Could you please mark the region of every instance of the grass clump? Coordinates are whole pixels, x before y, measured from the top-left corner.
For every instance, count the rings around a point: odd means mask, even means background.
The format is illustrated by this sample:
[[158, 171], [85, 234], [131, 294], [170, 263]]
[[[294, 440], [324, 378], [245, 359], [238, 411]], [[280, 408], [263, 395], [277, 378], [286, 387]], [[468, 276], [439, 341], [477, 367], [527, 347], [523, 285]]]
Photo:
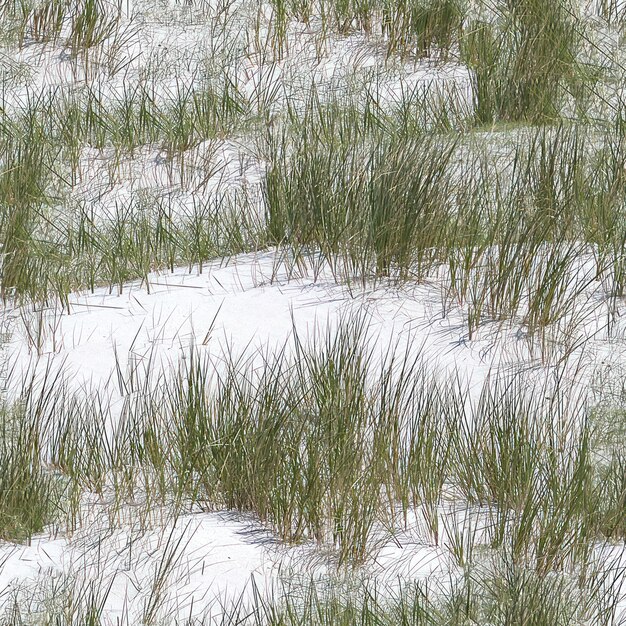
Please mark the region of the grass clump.
[[582, 44], [581, 33], [582, 24], [575, 16], [574, 10], [567, 1], [547, 4], [536, 0], [523, 0], [519, 2], [502, 3], [498, 6], [497, 17], [491, 21], [477, 21], [471, 24], [463, 35], [462, 58], [472, 72], [475, 113], [478, 122], [484, 124], [499, 122], [520, 122], [543, 123], [553, 121], [561, 116], [564, 100], [576, 83], [585, 80], [585, 70], [579, 59]]
[[25, 412], [18, 407], [12, 410], [4, 408], [0, 411], [1, 426], [0, 439], [0, 538], [6, 541], [24, 542], [28, 540], [58, 518], [62, 495], [62, 480], [47, 470], [42, 462], [40, 454], [41, 435], [35, 422], [26, 417]]
[[[485, 320], [514, 320], [545, 347], [548, 330], [569, 319], [573, 328], [582, 318], [576, 307], [599, 278], [614, 310], [625, 285], [623, 242], [626, 233], [620, 211], [624, 182], [622, 145], [609, 133], [593, 138], [582, 127], [564, 125], [521, 132], [506, 155], [495, 158], [468, 132], [455, 131], [456, 115], [418, 90], [389, 113], [368, 98], [364, 106], [338, 100], [323, 102], [314, 93], [302, 113], [290, 107], [287, 117], [269, 127], [259, 149], [267, 163], [261, 186], [264, 215], [256, 204], [255, 190], [195, 195], [183, 206], [171, 195], [145, 202], [139, 195], [96, 213], [82, 204], [74, 208], [54, 206], [67, 180], [81, 180], [81, 152], [85, 145], [105, 151], [113, 147], [118, 168], [124, 158], [135, 158], [145, 142], [164, 151], [169, 172], [179, 166], [182, 180], [196, 181], [200, 192], [212, 172], [195, 172], [192, 153], [202, 142], [219, 142], [223, 133], [235, 130], [250, 112], [238, 90], [222, 92], [180, 90], [170, 107], [158, 105], [146, 90], [130, 91], [108, 111], [94, 93], [86, 96], [87, 114], [82, 111], [79, 98], [68, 98], [59, 117], [51, 111], [55, 98], [35, 107], [19, 124], [8, 124], [3, 144], [8, 148], [2, 193], [0, 232], [5, 245], [3, 293], [23, 301], [66, 300], [69, 291], [105, 285], [123, 291], [125, 282], [139, 278], [149, 290], [149, 273], [181, 264], [202, 269], [208, 259], [277, 245], [291, 277], [296, 269], [317, 274], [328, 266], [338, 280], [418, 280], [446, 276], [443, 298], [447, 312], [451, 306], [464, 306], [470, 339]], [[594, 269], [585, 269], [585, 258], [595, 258]], [[69, 164], [69, 172], [57, 164], [60, 158]], [[34, 112], [48, 110], [38, 122]]]
[[0, 16], [11, 26], [19, 47], [31, 42], [55, 45], [61, 43], [74, 58], [88, 50], [100, 47], [119, 30], [121, 15], [119, 6], [106, 0], [81, 0], [74, 2], [66, 0], [9, 0], [0, 7]]
[[417, 354], [393, 349], [382, 358], [368, 347], [368, 319], [357, 316], [344, 319], [337, 329], [313, 336], [306, 342], [296, 336], [294, 345], [263, 355], [226, 356], [217, 366], [193, 352], [173, 375], [149, 373], [144, 383], [136, 372], [117, 372], [126, 403], [113, 432], [105, 402], [76, 398], [61, 389], [37, 409], [47, 427], [41, 449], [45, 458], [79, 487], [101, 492], [112, 481], [120, 504], [139, 495], [153, 502], [201, 505], [204, 509], [231, 509], [253, 513], [287, 543], [310, 541], [335, 548], [339, 564], [360, 563], [416, 515], [428, 540], [439, 546], [451, 532], [445, 504], [458, 500], [486, 512], [486, 545], [509, 554], [515, 565], [546, 575], [553, 571], [572, 571], [587, 558], [592, 543], [603, 538], [616, 517], [606, 504], [599, 505], [609, 485], [596, 481], [589, 427], [583, 408], [572, 413], [566, 401], [570, 386], [543, 389], [532, 398], [526, 391], [526, 378], [513, 375], [495, 386], [487, 382], [478, 403], [470, 402], [467, 389], [458, 381], [433, 381]]
[[[140, 497], [185, 508], [190, 502], [208, 509], [231, 509], [253, 513], [287, 543], [311, 541], [334, 549], [339, 564], [362, 563], [397, 524], [416, 506], [428, 520], [427, 534], [439, 542], [438, 507], [448, 471], [448, 437], [438, 418], [437, 408], [445, 405], [434, 386], [425, 386], [417, 358], [390, 353], [380, 361], [367, 346], [368, 320], [359, 316], [342, 321], [339, 329], [316, 335], [306, 342], [296, 337], [291, 356], [286, 347], [271, 354], [234, 358], [227, 354], [220, 368], [192, 353], [175, 374], [144, 381], [118, 373], [127, 398], [120, 418], [112, 433], [107, 425], [111, 418], [102, 401], [86, 401], [61, 390], [45, 403], [39, 419], [47, 425], [41, 454], [78, 488], [102, 492], [111, 481], [120, 503]], [[411, 397], [412, 386], [421, 391]]]
[[30, 20], [30, 34], [33, 40], [40, 43], [49, 43], [56, 44], [60, 38], [62, 29], [65, 21], [68, 8], [68, 3], [64, 0], [47, 0], [34, 8]]
[[433, 257], [442, 244], [446, 222], [450, 219], [451, 207], [447, 200], [452, 195], [453, 159], [456, 147], [455, 139], [442, 136], [388, 134], [384, 131], [358, 126], [343, 112], [313, 104], [309, 112], [315, 117], [305, 120], [295, 136], [279, 135], [273, 141], [272, 163], [266, 175], [263, 187], [269, 235], [276, 244], [290, 243], [296, 251], [317, 250], [333, 265], [361, 278], [381, 276], [406, 278], [408, 273], [418, 277], [423, 276], [434, 263]]
[[[175, 471], [179, 477], [196, 476], [200, 490], [196, 496], [222, 500], [228, 508], [254, 511], [284, 539], [293, 542], [311, 539], [336, 546], [340, 562], [362, 562], [371, 550], [372, 532], [392, 504], [381, 498], [381, 486], [387, 483], [392, 490], [392, 478], [398, 473], [393, 460], [400, 452], [396, 434], [403, 414], [402, 402], [407, 390], [403, 384], [381, 397], [367, 383], [368, 377], [381, 377], [374, 389], [388, 380], [390, 373], [385, 365], [377, 376], [371, 353], [360, 347], [365, 337], [357, 319], [344, 323], [335, 336], [329, 335], [309, 346], [296, 344], [296, 357], [293, 361], [280, 351], [267, 360], [259, 377], [249, 369], [230, 369], [221, 381], [215, 399], [206, 401], [195, 369], [185, 381], [183, 402], [175, 410], [185, 416], [176, 436], [177, 455], [183, 466]], [[179, 404], [180, 392], [173, 396]]]
[[447, 61], [460, 40], [467, 7], [464, 0], [402, 0], [398, 2], [384, 1], [382, 11], [382, 31], [387, 40], [387, 54], [399, 53], [403, 56], [413, 52], [417, 58], [439, 58], [443, 61]]
[[345, 35], [360, 31], [371, 37], [378, 37], [383, 42], [388, 56], [397, 55], [403, 58], [421, 59], [426, 57], [446, 62], [458, 46], [467, 9], [467, 0], [400, 0], [394, 2], [390, 0], [323, 0], [318, 3], [307, 0], [272, 0], [274, 28], [276, 33], [275, 45], [281, 57], [286, 48], [287, 30], [287, 20], [291, 18], [310, 24], [313, 16], [319, 16], [323, 33], [335, 32]]
[[489, 507], [494, 513], [492, 544], [497, 547], [506, 545], [514, 563], [531, 564], [541, 574], [569, 567], [586, 558], [589, 542], [595, 533], [593, 523], [594, 493], [589, 428], [582, 416], [567, 415], [558, 389], [550, 407], [542, 398], [530, 398], [519, 385], [519, 379], [512, 379], [510, 388], [498, 392], [498, 386], [487, 387], [474, 413], [470, 432], [458, 431], [462, 434], [455, 442], [456, 477], [463, 494], [470, 502]]
[[119, 8], [117, 15], [111, 16], [111, 4], [105, 0], [83, 0], [72, 8], [71, 30], [68, 39], [68, 46], [72, 54], [76, 56], [83, 51], [103, 44], [115, 31], [118, 26], [119, 17]]

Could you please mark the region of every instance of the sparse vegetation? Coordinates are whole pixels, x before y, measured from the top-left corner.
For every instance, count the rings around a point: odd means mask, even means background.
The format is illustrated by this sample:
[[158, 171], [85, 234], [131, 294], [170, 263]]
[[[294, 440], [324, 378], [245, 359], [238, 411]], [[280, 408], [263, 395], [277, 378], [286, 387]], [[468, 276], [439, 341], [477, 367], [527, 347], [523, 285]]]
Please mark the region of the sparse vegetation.
[[[626, 538], [626, 454], [623, 443], [624, 399], [605, 380], [622, 377], [626, 272], [623, 14], [622, 2], [426, 0], [192, 0], [182, 3], [104, 0], [8, 0], [0, 4], [0, 534], [0, 576], [10, 584], [0, 598], [2, 624], [273, 624], [611, 625], [623, 623], [623, 542]], [[219, 584], [235, 579], [234, 594]]]

